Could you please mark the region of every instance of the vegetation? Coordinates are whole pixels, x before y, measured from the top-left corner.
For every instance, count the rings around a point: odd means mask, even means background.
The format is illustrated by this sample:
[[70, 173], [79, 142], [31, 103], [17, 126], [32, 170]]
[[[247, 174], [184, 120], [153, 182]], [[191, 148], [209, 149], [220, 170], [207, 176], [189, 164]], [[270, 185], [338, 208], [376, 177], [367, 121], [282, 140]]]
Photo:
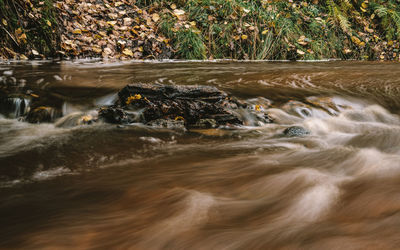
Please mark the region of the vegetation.
[[286, 59], [291, 60], [302, 59], [311, 60], [329, 58], [352, 59], [382, 59], [397, 60], [398, 56], [400, 29], [400, 1], [396, 0], [356, 1], [345, 0], [335, 1], [275, 1], [259, 0], [255, 1], [243, 0], [191, 0], [187, 1], [153, 1], [151, 5], [160, 6], [172, 10], [176, 8], [184, 11], [184, 18], [171, 11], [165, 11], [160, 26], [165, 35], [170, 38], [179, 55], [188, 59], [219, 58], [252, 59], [266, 59], [273, 60]]
[[52, 55], [56, 52], [59, 36], [57, 32], [57, 20], [51, 0], [0, 0], [0, 56], [9, 57], [18, 57], [21, 59], [42, 55]]
[[[324, 1], [312, 0], [295, 1], [257, 0], [142, 0], [121, 0], [117, 2], [109, 1], [111, 6], [118, 3], [137, 6], [137, 10], [150, 15], [155, 13], [161, 18], [153, 19], [157, 26], [152, 28], [153, 32], [167, 38], [167, 46], [172, 47], [173, 53], [171, 57], [185, 59], [218, 59], [225, 58], [261, 60], [311, 60], [333, 58], [345, 59], [388, 60], [399, 60], [400, 22], [400, 0], [328, 0]], [[37, 52], [44, 55], [54, 55], [60, 44], [60, 36], [57, 31], [57, 22], [53, 5], [50, 0], [0, 0], [0, 29], [1, 47], [0, 54], [12, 54], [9, 49], [30, 56]], [[104, 53], [100, 46], [98, 54]], [[129, 55], [134, 53], [124, 53]]]

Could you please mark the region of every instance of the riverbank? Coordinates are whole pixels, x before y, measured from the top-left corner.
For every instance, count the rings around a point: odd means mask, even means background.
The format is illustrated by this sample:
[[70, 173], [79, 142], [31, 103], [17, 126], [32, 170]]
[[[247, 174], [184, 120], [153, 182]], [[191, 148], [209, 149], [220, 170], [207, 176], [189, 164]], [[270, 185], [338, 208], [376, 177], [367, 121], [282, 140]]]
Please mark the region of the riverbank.
[[80, 58], [95, 57], [119, 60], [144, 59], [193, 59], [290, 60], [350, 59], [357, 60], [399, 60], [400, 14], [400, 6], [394, 1], [337, 1], [248, 1], [240, 0], [188, 1], [130, 0], [116, 1], [98, 0], [78, 1], [74, 0], [62, 1], [42, 0], [20, 1], [0, 0], [0, 38], [0, 58], [6, 59], [61, 58]]

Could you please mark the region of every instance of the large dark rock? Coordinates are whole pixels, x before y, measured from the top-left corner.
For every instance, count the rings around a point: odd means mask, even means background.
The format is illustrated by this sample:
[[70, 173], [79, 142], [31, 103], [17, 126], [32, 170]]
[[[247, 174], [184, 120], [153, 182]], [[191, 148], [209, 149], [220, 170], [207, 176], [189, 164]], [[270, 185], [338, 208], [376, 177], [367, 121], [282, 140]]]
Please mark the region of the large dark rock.
[[100, 109], [99, 116], [108, 122], [120, 124], [134, 122], [132, 121], [147, 123], [152, 121], [161, 119], [174, 120], [183, 120], [186, 127], [205, 127], [214, 127], [222, 125], [240, 125], [244, 122], [230, 110], [236, 108], [241, 104], [228, 96], [225, 92], [221, 91], [214, 87], [206, 86], [175, 86], [156, 84], [130, 84], [122, 89], [118, 94], [120, 100], [113, 106]]

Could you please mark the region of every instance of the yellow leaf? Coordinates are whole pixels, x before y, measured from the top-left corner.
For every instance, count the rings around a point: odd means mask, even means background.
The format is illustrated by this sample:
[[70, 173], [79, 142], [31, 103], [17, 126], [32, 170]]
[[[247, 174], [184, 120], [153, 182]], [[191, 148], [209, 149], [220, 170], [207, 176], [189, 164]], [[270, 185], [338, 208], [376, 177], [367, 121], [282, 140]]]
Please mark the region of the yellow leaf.
[[243, 35], [242, 34], [241, 39], [245, 40], [249, 37], [247, 35]]
[[23, 33], [22, 29], [20, 28], [19, 28], [14, 32], [18, 35], [19, 35]]
[[154, 22], [158, 22], [160, 20], [160, 16], [156, 13], [155, 12], [152, 16], [152, 18]]
[[389, 41], [388, 41], [387, 45], [390, 46], [391, 46], [395, 43], [391, 40]]
[[367, 9], [368, 7], [368, 1], [364, 1], [361, 5], [362, 8]]
[[352, 36], [351, 39], [354, 43], [358, 45], [361, 41], [360, 40], [358, 37]]
[[174, 10], [178, 7], [174, 4], [173, 4], [170, 6], [172, 10]]
[[143, 52], [143, 47], [141, 45], [138, 49], [138, 51]]
[[299, 49], [297, 49], [297, 53], [300, 55], [304, 55], [305, 53], [305, 52]]
[[2, 19], [2, 22], [4, 26], [7, 26], [8, 24], [6, 20], [4, 19]]
[[101, 48], [97, 46], [93, 46], [92, 49], [95, 53], [102, 53], [102, 49]]
[[119, 1], [114, 4], [116, 6], [114, 7], [119, 7], [119, 6], [123, 5], [123, 3]]
[[90, 115], [86, 115], [82, 117], [81, 116], [82, 121], [87, 123], [88, 122], [92, 120], [94, 118]]
[[367, 27], [366, 26], [365, 30], [370, 33], [373, 33], [374, 31], [374, 30]]
[[196, 26], [196, 22], [195, 21], [191, 21], [193, 22], [190, 22], [191, 27], [192, 26]]
[[75, 29], [73, 32], [73, 34], [80, 34], [83, 32], [79, 29]]
[[52, 25], [50, 21], [48, 20], [47, 19], [46, 24], [51, 27]]
[[125, 48], [122, 53], [127, 56], [133, 56], [133, 52], [129, 49]]
[[143, 97], [139, 94], [135, 94], [134, 96], [129, 96], [127, 99], [126, 103], [128, 106], [131, 102], [132, 104], [132, 101], [136, 100], [139, 100]]
[[185, 11], [183, 10], [177, 9], [176, 8], [173, 12], [176, 17], [180, 20], [184, 20], [185, 18]]
[[106, 23], [112, 26], [113, 26], [118, 22], [116, 21], [107, 21]]
[[268, 30], [264, 30], [263, 32], [262, 30], [262, 35], [266, 35], [268, 32]]
[[21, 40], [26, 40], [27, 38], [26, 34], [24, 33], [20, 35], [19, 38]]
[[348, 49], [347, 47], [344, 51], [345, 54], [348, 54], [352, 52], [352, 50]]
[[185, 119], [181, 116], [177, 116], [176, 118], [175, 116], [175, 121], [182, 120], [183, 120]]
[[259, 105], [255, 105], [255, 110], [257, 111], [261, 111], [261, 106]]
[[251, 11], [249, 9], [243, 8], [242, 9], [245, 13], [249, 13]]

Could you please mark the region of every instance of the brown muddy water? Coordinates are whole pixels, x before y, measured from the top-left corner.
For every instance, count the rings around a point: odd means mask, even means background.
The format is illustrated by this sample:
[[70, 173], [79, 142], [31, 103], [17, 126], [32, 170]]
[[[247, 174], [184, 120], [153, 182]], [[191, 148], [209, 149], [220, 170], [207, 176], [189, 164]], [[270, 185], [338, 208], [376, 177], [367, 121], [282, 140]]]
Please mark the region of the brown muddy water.
[[[64, 121], [78, 113], [88, 113], [112, 102], [116, 92], [128, 83], [155, 83], [187, 85], [212, 85], [236, 97], [262, 106], [262, 110], [274, 119], [273, 124], [253, 124], [250, 118], [245, 127], [196, 131], [153, 128], [138, 123], [123, 127], [107, 124], [84, 125], [69, 127], [58, 121], [53, 124], [31, 124], [2, 116], [0, 120], [0, 248], [5, 249], [338, 249], [399, 249], [400, 242], [400, 63], [346, 62], [292, 63], [213, 62], [125, 63], [108, 64], [81, 61], [60, 63], [42, 62], [0, 64], [0, 74], [17, 83], [46, 91], [57, 98]], [[284, 129], [295, 124], [310, 131], [310, 135], [290, 137], [281, 135]]]

